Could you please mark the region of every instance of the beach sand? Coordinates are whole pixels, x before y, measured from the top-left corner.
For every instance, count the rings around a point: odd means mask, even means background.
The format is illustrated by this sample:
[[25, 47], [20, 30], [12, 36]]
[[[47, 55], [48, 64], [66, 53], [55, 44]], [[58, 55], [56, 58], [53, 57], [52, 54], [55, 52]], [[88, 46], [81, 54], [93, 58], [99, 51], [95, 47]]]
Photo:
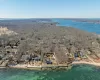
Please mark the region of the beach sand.
[[100, 68], [100, 63], [93, 62], [81, 61], [74, 61], [72, 64], [72, 65], [77, 64], [86, 64], [90, 65], [99, 66]]

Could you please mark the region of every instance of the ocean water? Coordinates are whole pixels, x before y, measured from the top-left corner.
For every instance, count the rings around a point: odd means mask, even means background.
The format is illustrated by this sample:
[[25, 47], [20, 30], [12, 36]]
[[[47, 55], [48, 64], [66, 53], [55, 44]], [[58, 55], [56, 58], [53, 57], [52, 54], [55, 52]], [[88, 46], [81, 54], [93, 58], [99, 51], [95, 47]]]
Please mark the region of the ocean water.
[[100, 80], [100, 68], [92, 66], [86, 65], [75, 65], [77, 66], [73, 66], [73, 68], [69, 70], [55, 71], [38, 71], [30, 70], [16, 69], [0, 69], [0, 80]]
[[[58, 26], [71, 27], [77, 28], [82, 30], [94, 33], [99, 34], [100, 34], [100, 24], [90, 23], [86, 22], [82, 22], [70, 20], [65, 19], [67, 20], [63, 19], [52, 19], [53, 22], [58, 22], [60, 24], [57, 24]], [[96, 20], [100, 20], [100, 19], [96, 19]], [[94, 20], [94, 19], [93, 18], [93, 20]]]

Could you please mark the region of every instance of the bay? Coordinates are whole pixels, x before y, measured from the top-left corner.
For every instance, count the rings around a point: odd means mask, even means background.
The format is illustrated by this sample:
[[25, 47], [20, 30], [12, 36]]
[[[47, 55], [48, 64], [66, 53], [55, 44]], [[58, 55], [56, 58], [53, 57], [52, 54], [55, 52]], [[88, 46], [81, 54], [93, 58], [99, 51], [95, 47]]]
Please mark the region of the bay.
[[[71, 20], [65, 19], [52, 19], [53, 22], [57, 22], [58, 24], [56, 25], [61, 26], [68, 27], [72, 27], [83, 30], [88, 32], [97, 33], [95, 34], [100, 34], [100, 24], [92, 23], [84, 22]], [[100, 20], [100, 19], [96, 19], [96, 20]], [[95, 19], [90, 19], [93, 20]]]

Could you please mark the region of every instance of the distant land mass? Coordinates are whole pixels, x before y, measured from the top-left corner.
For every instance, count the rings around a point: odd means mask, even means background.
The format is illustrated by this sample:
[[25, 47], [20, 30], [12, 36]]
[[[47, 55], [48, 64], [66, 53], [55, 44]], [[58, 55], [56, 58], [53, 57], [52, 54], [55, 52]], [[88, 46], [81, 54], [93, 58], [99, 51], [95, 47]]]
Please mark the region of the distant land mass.
[[[100, 18], [68, 18], [68, 20], [71, 20], [79, 22], [84, 22], [93, 23], [100, 24]], [[67, 20], [67, 19], [66, 18], [66, 20]]]

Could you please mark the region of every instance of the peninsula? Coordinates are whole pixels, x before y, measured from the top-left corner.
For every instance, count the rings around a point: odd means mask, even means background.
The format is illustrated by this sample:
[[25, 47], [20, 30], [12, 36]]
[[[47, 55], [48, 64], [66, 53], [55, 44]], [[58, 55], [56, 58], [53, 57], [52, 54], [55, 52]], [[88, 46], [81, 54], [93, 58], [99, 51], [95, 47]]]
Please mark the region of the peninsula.
[[40, 69], [48, 69], [46, 68], [53, 69], [68, 68], [70, 65], [75, 64], [89, 64], [93, 65], [100, 66], [100, 38], [98, 35], [84, 31], [70, 27], [66, 27], [56, 26], [56, 23], [41, 21], [43, 20], [34, 21], [36, 20], [7, 20], [9, 21], [4, 21], [0, 22], [0, 61], [0, 65], [1, 69], [3, 67], [19, 68]]

